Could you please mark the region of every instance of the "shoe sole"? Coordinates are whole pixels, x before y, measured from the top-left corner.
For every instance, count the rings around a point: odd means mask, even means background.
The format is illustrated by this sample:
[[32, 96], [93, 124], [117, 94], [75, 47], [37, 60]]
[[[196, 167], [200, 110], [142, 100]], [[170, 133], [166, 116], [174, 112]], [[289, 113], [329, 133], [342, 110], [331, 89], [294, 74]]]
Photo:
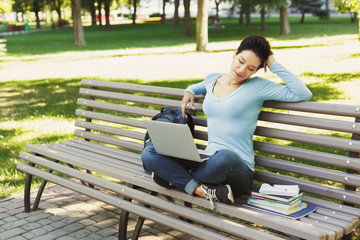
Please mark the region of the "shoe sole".
[[228, 196], [227, 194], [228, 199], [232, 202], [230, 203], [234, 203], [234, 199], [231, 187], [229, 187], [231, 186], [227, 184], [224, 186], [228, 188]]

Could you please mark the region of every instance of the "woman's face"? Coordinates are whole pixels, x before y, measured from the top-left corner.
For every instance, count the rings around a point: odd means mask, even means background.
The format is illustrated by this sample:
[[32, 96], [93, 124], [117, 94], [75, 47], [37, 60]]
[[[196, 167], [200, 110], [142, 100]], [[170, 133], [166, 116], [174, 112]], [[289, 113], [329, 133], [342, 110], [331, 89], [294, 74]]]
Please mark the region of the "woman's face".
[[233, 60], [231, 65], [230, 74], [238, 81], [245, 81], [255, 73], [256, 73], [261, 63], [260, 59], [253, 51], [249, 50], [244, 50], [239, 53], [236, 52], [233, 57]]

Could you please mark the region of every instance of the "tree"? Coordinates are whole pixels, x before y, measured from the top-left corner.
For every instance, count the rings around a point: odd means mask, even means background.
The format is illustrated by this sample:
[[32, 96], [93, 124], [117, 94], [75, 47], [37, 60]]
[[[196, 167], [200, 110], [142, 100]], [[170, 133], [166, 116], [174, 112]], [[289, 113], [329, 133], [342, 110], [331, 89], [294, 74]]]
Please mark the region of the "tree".
[[62, 18], [62, 14], [61, 10], [63, 3], [64, 5], [64, 0], [47, 0], [52, 10], [55, 10], [58, 16], [58, 22], [59, 26], [62, 26], [63, 24]]
[[96, 15], [95, 0], [89, 0], [89, 8], [91, 16], [91, 24], [92, 26], [96, 26]]
[[136, 18], [137, 4], [137, 0], [132, 0], [133, 6], [133, 11], [132, 24], [136, 24]]
[[111, 0], [104, 0], [105, 17], [105, 28], [109, 29], [110, 27], [110, 8]]
[[219, 17], [219, 7], [221, 3], [223, 0], [215, 0], [216, 11], [216, 15], [215, 16], [217, 20]]
[[360, 42], [360, 0], [336, 0], [335, 2], [335, 6], [339, 7], [340, 11], [339, 9], [340, 12], [348, 11], [356, 13], [358, 20], [358, 28], [359, 36], [358, 38]]
[[190, 7], [190, 0], [184, 0], [184, 36], [188, 37], [192, 36], [191, 29], [191, 24]]
[[173, 23], [172, 27], [175, 28], [179, 28], [179, 20], [180, 22], [179, 15], [179, 11], [178, 11], [180, 3], [180, 0], [175, 0], [175, 7], [174, 12]]
[[98, 4], [98, 16], [99, 26], [102, 26], [102, 4], [103, 0], [97, 0]]
[[292, 6], [296, 8], [301, 12], [302, 16], [300, 22], [300, 23], [304, 23], [305, 15], [305, 13], [311, 13], [322, 18], [324, 18], [329, 15], [328, 14], [326, 9], [321, 9], [325, 2], [321, 0], [293, 0], [292, 5]]
[[258, 1], [260, 9], [261, 19], [261, 28], [262, 30], [266, 30], [265, 20], [265, 16], [266, 12], [270, 10], [275, 8], [275, 1], [273, 0], [262, 0]]
[[163, 0], [162, 5], [162, 14], [161, 23], [164, 24], [166, 23], [166, 13], [165, 9], [166, 7], [166, 3], [170, 1], [168, 0]]
[[[31, 6], [32, 4], [30, 0], [17, 0], [13, 2], [12, 7], [12, 11], [16, 12], [16, 16], [18, 16], [17, 12], [18, 13], [21, 13], [23, 15], [22, 19], [24, 22], [24, 13], [28, 11], [31, 11]], [[7, 12], [11, 12], [11, 8], [10, 10]], [[1, 1], [0, 6], [2, 3]], [[19, 20], [17, 19], [16, 19], [17, 21]]]
[[81, 0], [72, 0], [71, 2], [72, 8], [73, 28], [73, 44], [76, 46], [82, 46], [86, 45], [86, 43], [84, 37], [84, 33], [81, 18]]
[[199, 51], [206, 51], [207, 46], [208, 42], [208, 14], [209, 0], [198, 0], [198, 8], [196, 22], [196, 50]]
[[36, 27], [37, 29], [41, 28], [40, 23], [39, 12], [43, 10], [44, 6], [44, 2], [41, 0], [33, 0], [32, 3], [32, 10], [35, 14], [36, 20]]
[[280, 35], [288, 35], [291, 33], [290, 24], [288, 16], [288, 2], [285, 0], [275, 0], [275, 3], [278, 8], [279, 8], [280, 12]]

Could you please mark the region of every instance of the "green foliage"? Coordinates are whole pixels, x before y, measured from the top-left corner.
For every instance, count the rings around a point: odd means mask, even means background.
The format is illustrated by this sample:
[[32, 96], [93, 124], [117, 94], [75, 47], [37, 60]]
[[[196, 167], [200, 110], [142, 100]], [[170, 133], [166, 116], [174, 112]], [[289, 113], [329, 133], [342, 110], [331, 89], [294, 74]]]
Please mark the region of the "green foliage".
[[12, 9], [12, 1], [10, 0], [1, 0], [0, 3], [0, 13], [10, 13]]
[[360, 0], [335, 0], [335, 6], [340, 8], [340, 11], [345, 12], [349, 11], [354, 12], [356, 12], [359, 16], [360, 14]]

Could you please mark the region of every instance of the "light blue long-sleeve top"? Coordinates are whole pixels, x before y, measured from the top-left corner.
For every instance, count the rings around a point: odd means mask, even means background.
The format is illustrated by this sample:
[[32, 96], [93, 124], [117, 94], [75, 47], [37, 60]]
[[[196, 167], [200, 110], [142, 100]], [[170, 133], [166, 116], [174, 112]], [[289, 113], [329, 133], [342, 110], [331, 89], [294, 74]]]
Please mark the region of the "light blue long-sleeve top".
[[281, 85], [266, 79], [257, 76], [250, 78], [244, 83], [233, 93], [223, 98], [218, 98], [213, 95], [213, 89], [216, 82], [223, 74], [219, 73], [209, 74], [203, 81], [188, 87], [186, 91], [190, 92], [195, 95], [202, 94], [206, 94], [203, 104], [203, 110], [207, 117], [208, 137], [208, 145], [206, 151], [213, 152], [226, 149], [237, 153], [254, 172], [255, 165], [253, 147], [253, 136], [256, 128], [258, 116], [265, 100], [273, 100], [291, 102], [305, 101], [311, 98], [312, 94], [311, 92], [300, 79], [283, 67], [282, 65], [275, 61], [269, 69], [273, 73], [278, 75], [286, 85]]

